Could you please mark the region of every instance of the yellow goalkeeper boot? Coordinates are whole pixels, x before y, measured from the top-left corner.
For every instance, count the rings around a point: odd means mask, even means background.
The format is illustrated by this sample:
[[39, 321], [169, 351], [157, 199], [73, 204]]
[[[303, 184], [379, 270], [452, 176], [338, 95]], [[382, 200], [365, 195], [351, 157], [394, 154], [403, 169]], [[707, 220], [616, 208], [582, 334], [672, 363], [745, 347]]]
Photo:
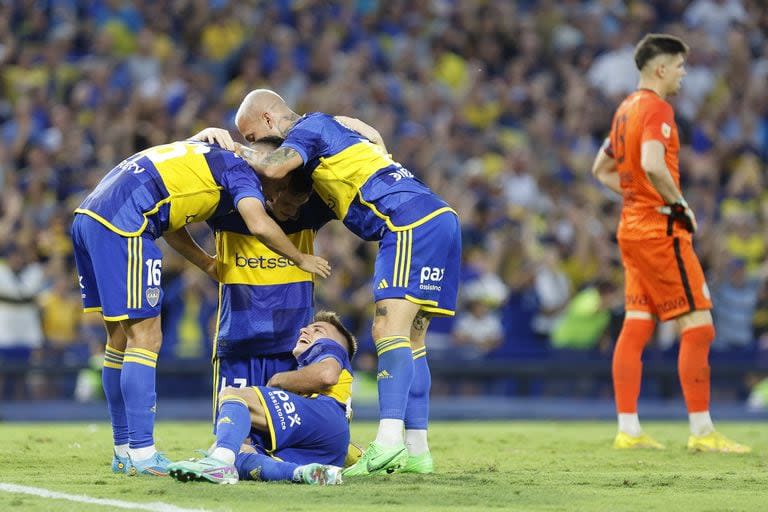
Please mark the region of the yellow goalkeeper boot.
[[729, 439], [719, 432], [714, 431], [710, 433], [702, 436], [697, 436], [691, 435], [688, 440], [687, 447], [690, 452], [709, 452], [732, 453], [744, 454], [752, 451], [749, 446], [743, 445]]
[[639, 436], [632, 436], [624, 432], [619, 431], [614, 439], [613, 446], [614, 449], [654, 449], [661, 450], [666, 447], [648, 435], [643, 433]]

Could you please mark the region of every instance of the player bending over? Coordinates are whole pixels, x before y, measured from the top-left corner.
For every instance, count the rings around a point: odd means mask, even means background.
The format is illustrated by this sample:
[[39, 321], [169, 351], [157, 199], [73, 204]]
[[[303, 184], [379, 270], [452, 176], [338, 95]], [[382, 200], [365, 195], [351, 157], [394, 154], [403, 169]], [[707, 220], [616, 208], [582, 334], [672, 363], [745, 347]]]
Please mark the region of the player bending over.
[[622, 213], [617, 235], [626, 279], [625, 318], [613, 355], [613, 378], [619, 430], [614, 442], [614, 448], [664, 448], [661, 444], [642, 431], [637, 411], [642, 371], [641, 355], [654, 330], [656, 320], [676, 320], [681, 335], [678, 370], [688, 413], [691, 433], [687, 446], [690, 451], [749, 452], [751, 448], [731, 441], [715, 430], [709, 413], [710, 385], [709, 348], [715, 336], [710, 310], [712, 306], [703, 271], [692, 246], [692, 236], [697, 228], [696, 218], [681, 193], [678, 155], [680, 144], [672, 106], [664, 99], [678, 91], [685, 72], [685, 59], [689, 48], [677, 37], [661, 34], [649, 34], [640, 41], [635, 50], [635, 61], [641, 75], [638, 89], [624, 100], [615, 113], [609, 138], [599, 152], [593, 166], [593, 174], [605, 185], [623, 196]]
[[355, 337], [344, 327], [337, 313], [319, 312], [312, 323], [302, 329], [293, 349], [293, 354], [298, 363], [298, 370], [276, 373], [266, 386], [226, 387], [219, 393], [219, 410], [215, 447], [206, 458], [177, 462], [169, 466], [170, 476], [181, 481], [205, 481], [231, 485], [239, 480], [288, 481], [319, 485], [341, 484], [341, 467], [347, 454], [350, 432], [352, 368], [350, 362], [357, 348]]
[[216, 277], [215, 261], [194, 243], [185, 228], [187, 224], [206, 220], [236, 209], [245, 221], [249, 231], [278, 253], [294, 262], [302, 269], [326, 277], [330, 268], [324, 259], [300, 252], [266, 213], [260, 182], [247, 163], [233, 153], [204, 143], [184, 141], [151, 148], [127, 158], [108, 173], [77, 209], [71, 231], [85, 312], [98, 311], [102, 313], [107, 333], [107, 344], [102, 379], [113, 430], [114, 445], [113, 472], [165, 476], [168, 460], [155, 450], [153, 435], [156, 405], [155, 369], [162, 338], [160, 315], [162, 300], [162, 254], [154, 241], [161, 235], [182, 254], [193, 252], [192, 261], [211, 276]]

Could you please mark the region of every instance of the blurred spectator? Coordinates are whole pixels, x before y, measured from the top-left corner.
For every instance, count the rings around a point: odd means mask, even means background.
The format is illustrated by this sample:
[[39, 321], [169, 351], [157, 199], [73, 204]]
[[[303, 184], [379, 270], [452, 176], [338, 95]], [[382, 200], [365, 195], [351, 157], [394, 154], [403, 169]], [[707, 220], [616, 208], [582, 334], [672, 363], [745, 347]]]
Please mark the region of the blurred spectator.
[[481, 281], [473, 281], [465, 284], [463, 294], [463, 312], [459, 313], [454, 330], [454, 348], [451, 352], [453, 356], [457, 356], [462, 359], [481, 359], [501, 344], [503, 333], [503, 328], [498, 308], [500, 304], [497, 297], [489, 294]]
[[[28, 246], [15, 245], [11, 244], [5, 249], [6, 259], [0, 262], [0, 323], [3, 327], [0, 331], [0, 360], [23, 362], [28, 359], [33, 350], [42, 347], [43, 335], [36, 301], [45, 284], [44, 269], [37, 261], [33, 250]], [[23, 389], [20, 385], [12, 392], [15, 398], [23, 397]], [[0, 397], [3, 397], [3, 389], [8, 382], [8, 378], [0, 381]], [[18, 378], [16, 384], [21, 384]]]
[[747, 350], [753, 346], [754, 339], [753, 334], [752, 321], [755, 314], [759, 291], [766, 276], [766, 266], [752, 277], [748, 274], [746, 260], [738, 258], [729, 261], [721, 273], [712, 284], [713, 315], [716, 328], [716, 338], [712, 346], [716, 350], [736, 349]]
[[552, 347], [561, 348], [583, 350], [591, 349], [596, 347], [605, 333], [611, 319], [611, 309], [615, 306], [617, 290], [611, 282], [606, 280], [601, 280], [593, 285], [585, 288], [573, 296], [566, 307], [562, 315], [556, 322], [551, 334]]
[[571, 283], [564, 271], [558, 247], [554, 238], [548, 236], [542, 238], [538, 256], [533, 285], [537, 295], [539, 306], [539, 310], [533, 321], [534, 330], [539, 334], [548, 338], [555, 324], [569, 301], [571, 294]]

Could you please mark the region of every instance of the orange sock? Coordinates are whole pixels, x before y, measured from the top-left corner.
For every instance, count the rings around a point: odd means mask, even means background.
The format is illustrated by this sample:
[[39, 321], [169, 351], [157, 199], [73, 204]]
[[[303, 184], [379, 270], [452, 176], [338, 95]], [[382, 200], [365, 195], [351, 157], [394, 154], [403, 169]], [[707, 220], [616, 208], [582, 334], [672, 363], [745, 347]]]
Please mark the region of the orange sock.
[[612, 365], [612, 372], [617, 411], [619, 413], [636, 413], [642, 374], [642, 353], [645, 346], [652, 336], [656, 323], [650, 319], [644, 319], [630, 318], [625, 320], [614, 350]]
[[678, 362], [678, 372], [687, 408], [688, 413], [708, 411], [710, 398], [710, 368], [708, 362], [708, 357], [710, 346], [715, 336], [715, 330], [713, 324], [707, 324], [689, 328], [682, 332]]

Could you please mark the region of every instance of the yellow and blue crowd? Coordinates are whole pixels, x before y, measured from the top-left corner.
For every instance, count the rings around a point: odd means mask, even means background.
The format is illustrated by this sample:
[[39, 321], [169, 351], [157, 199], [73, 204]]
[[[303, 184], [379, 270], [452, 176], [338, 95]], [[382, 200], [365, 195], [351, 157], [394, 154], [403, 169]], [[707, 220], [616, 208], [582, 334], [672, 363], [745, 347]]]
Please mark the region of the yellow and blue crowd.
[[[377, 127], [396, 159], [422, 179], [461, 214], [464, 245], [460, 312], [454, 320], [434, 320], [427, 343], [432, 358], [455, 360], [503, 358], [556, 358], [578, 350], [590, 357], [609, 357], [615, 320], [622, 316], [622, 275], [614, 234], [621, 202], [593, 181], [589, 168], [619, 101], [636, 86], [631, 47], [647, 31], [678, 34], [692, 47], [681, 92], [673, 101], [684, 147], [680, 157], [684, 188], [701, 227], [695, 243], [710, 283], [719, 335], [712, 349], [737, 358], [768, 358], [768, 272], [764, 264], [768, 247], [768, 196], [764, 193], [768, 156], [768, 21], [760, 0], [497, 2], [479, 0], [422, 2], [391, 0], [237, 2], [224, 0], [163, 2], [108, 0], [20, 0], [0, 5], [0, 318], [13, 319], [0, 333], [0, 369], [51, 364], [82, 366], [103, 348], [101, 319], [79, 313], [79, 289], [68, 232], [73, 210], [108, 170], [126, 156], [148, 147], [186, 138], [208, 125], [234, 128], [233, 117], [241, 98], [251, 89], [268, 86], [300, 111], [322, 111], [358, 117]], [[170, 252], [164, 265], [163, 360], [208, 360], [217, 296], [214, 283]], [[316, 288], [317, 304], [337, 311], [352, 325], [370, 354], [370, 284], [376, 250], [332, 222], [318, 233], [317, 252], [329, 258], [335, 272]], [[74, 383], [51, 387], [49, 377], [31, 370], [23, 380], [0, 373], [0, 396], [45, 398], [56, 392], [72, 394]], [[656, 348], [663, 355], [676, 335], [666, 326], [657, 332]], [[193, 233], [212, 249], [206, 226]], [[88, 377], [84, 375], [80, 393], [87, 398]]]

